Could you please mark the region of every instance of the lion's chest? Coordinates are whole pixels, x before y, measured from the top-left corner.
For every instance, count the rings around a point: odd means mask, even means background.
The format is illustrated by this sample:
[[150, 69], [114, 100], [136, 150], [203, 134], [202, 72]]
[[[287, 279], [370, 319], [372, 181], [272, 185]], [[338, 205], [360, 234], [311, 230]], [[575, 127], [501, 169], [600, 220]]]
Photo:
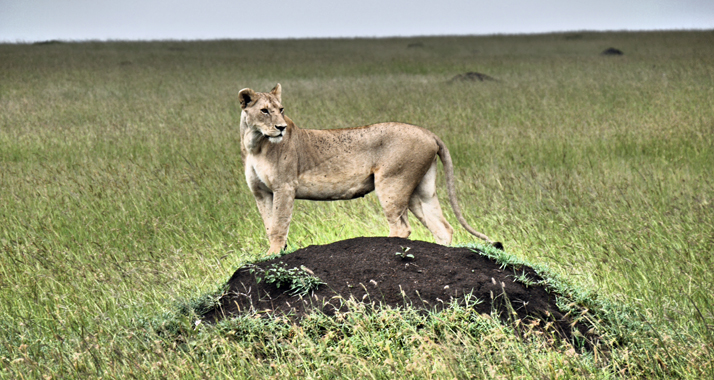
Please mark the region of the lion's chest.
[[260, 190], [272, 192], [277, 184], [278, 180], [277, 171], [275, 167], [267, 162], [263, 158], [252, 155], [248, 155], [246, 158], [245, 169], [246, 180], [251, 190]]

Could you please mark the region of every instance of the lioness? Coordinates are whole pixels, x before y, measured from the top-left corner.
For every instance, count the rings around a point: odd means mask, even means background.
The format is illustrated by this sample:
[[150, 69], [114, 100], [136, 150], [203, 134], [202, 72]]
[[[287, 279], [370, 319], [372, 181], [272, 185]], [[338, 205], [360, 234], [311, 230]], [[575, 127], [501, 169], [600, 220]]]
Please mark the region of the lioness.
[[279, 83], [268, 93], [258, 93], [246, 87], [239, 92], [241, 110], [240, 129], [242, 154], [244, 158], [246, 180], [255, 198], [270, 241], [269, 253], [277, 253], [285, 247], [295, 199], [324, 200], [346, 200], [361, 197], [375, 190], [390, 227], [389, 237], [408, 237], [411, 231], [408, 221], [408, 208], [430, 230], [439, 244], [450, 245], [454, 231], [443, 215], [436, 193], [437, 154], [443, 163], [450, 203], [457, 218], [467, 231], [491, 244], [490, 238], [470, 227], [463, 217], [455, 194], [453, 166], [448, 150], [442, 141], [430, 131], [417, 126], [402, 123], [390, 122], [349, 129], [318, 130], [300, 129], [285, 115], [281, 102], [281, 87]]

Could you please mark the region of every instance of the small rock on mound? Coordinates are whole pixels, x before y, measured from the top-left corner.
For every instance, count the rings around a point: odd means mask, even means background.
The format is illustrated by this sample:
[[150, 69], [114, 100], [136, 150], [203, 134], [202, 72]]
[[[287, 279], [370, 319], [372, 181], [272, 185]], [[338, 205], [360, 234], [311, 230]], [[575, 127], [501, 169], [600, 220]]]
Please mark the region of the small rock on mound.
[[497, 81], [497, 79], [485, 74], [477, 72], [468, 72], [466, 73], [457, 75], [450, 80], [450, 82], [465, 81]]
[[620, 56], [624, 54], [621, 50], [614, 48], [611, 47], [601, 52], [601, 55], [615, 55]]
[[[471, 249], [448, 247], [426, 242], [397, 238], [367, 237], [345, 240], [322, 246], [309, 246], [284, 256], [242, 267], [235, 272], [228, 282], [229, 288], [220, 301], [220, 305], [203, 316], [206, 321], [216, 321], [232, 315], [249, 312], [285, 314], [296, 320], [316, 309], [332, 316], [336, 310], [347, 311], [343, 301], [352, 297], [358, 301], [400, 307], [408, 306], [426, 310], [443, 310], [452, 302], [463, 302], [465, 296], [470, 295], [472, 301], [476, 298], [483, 302], [474, 306], [479, 313], [489, 314], [495, 310], [505, 322], [520, 319], [524, 324], [537, 320], [552, 323], [563, 337], [572, 338], [572, 320], [557, 308], [555, 294], [535, 282], [543, 280], [531, 267], [506, 267]], [[289, 268], [305, 268], [325, 283], [306, 296], [291, 295], [284, 284], [281, 289], [263, 280], [256, 282], [256, 276], [276, 264]], [[587, 327], [578, 323], [575, 327], [586, 336]]]

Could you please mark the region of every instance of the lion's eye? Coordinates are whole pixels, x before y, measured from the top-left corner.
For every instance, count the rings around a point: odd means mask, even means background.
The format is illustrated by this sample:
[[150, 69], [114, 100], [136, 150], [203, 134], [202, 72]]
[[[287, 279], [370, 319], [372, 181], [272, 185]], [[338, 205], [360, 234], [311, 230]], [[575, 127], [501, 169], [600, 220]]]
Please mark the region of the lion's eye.
[[267, 108], [263, 108], [262, 110], [261, 108], [261, 112], [264, 114], [269, 115], [269, 110]]
[[284, 108], [280, 108], [280, 113], [282, 114], [284, 112]]

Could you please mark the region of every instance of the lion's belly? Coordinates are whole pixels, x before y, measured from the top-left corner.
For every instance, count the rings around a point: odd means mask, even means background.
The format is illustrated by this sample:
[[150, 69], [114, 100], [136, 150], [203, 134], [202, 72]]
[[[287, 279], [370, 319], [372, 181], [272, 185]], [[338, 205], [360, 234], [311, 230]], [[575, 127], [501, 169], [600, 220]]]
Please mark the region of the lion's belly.
[[296, 199], [319, 200], [347, 200], [362, 197], [375, 189], [374, 180], [374, 176], [371, 174], [362, 176], [349, 178], [344, 178], [340, 180], [333, 180], [328, 177], [311, 176], [307, 175], [300, 177], [299, 186], [296, 193]]

